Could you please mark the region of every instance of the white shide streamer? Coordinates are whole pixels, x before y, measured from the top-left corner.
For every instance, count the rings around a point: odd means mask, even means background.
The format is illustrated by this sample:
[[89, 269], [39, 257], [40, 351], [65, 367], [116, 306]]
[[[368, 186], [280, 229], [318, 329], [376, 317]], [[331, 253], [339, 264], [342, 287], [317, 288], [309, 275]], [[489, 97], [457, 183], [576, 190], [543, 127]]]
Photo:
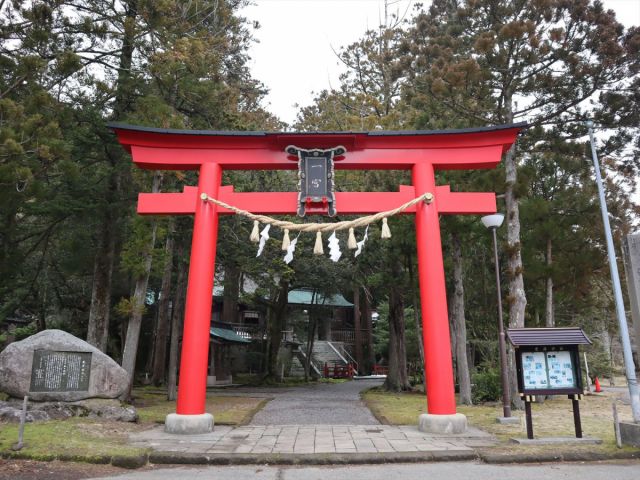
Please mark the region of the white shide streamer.
[[267, 241], [270, 237], [269, 236], [270, 224], [267, 224], [260, 234], [259, 246], [258, 251], [256, 257], [259, 257], [261, 254]]

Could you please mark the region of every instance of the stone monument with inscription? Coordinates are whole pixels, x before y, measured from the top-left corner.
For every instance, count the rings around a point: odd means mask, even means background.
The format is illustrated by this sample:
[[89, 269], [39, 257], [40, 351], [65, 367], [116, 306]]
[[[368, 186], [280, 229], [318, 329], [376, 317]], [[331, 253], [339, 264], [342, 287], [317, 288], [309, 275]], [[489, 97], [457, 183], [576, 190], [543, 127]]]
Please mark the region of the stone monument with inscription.
[[127, 372], [107, 355], [88, 343], [66, 332], [59, 330], [46, 330], [21, 341], [10, 344], [0, 355], [0, 390], [8, 394], [12, 397], [21, 398], [27, 394], [32, 401], [57, 401], [70, 402], [92, 398], [115, 399], [127, 392], [129, 378]]

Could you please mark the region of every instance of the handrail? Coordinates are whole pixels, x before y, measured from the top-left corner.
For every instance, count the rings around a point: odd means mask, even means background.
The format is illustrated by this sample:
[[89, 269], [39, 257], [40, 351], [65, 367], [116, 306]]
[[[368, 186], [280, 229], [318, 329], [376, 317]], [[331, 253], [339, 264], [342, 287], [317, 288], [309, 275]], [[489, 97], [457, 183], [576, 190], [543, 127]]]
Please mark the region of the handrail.
[[[314, 363], [312, 355], [311, 356], [310, 360], [309, 358], [309, 363], [310, 367], [314, 370], [319, 377], [322, 377], [323, 375]], [[306, 360], [307, 356], [303, 350], [298, 349], [297, 352]]]
[[344, 347], [342, 347], [343, 353], [352, 361], [347, 361], [347, 360], [336, 348], [332, 343], [331, 341], [327, 341], [327, 343], [336, 353], [342, 360], [345, 364], [353, 363], [355, 366], [355, 373], [358, 374], [358, 368], [359, 366], [356, 360], [348, 353]]

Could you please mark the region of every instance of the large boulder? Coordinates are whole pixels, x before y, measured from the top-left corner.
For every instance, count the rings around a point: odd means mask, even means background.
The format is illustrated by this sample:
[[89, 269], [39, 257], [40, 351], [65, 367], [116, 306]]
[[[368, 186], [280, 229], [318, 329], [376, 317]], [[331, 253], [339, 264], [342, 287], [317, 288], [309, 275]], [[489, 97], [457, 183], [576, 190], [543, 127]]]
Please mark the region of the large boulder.
[[27, 394], [32, 401], [58, 401], [69, 402], [92, 398], [116, 398], [122, 396], [128, 388], [129, 378], [127, 372], [108, 356], [90, 344], [64, 331], [51, 329], [44, 331], [20, 341], [12, 343], [0, 353], [0, 390], [13, 397], [22, 398]]

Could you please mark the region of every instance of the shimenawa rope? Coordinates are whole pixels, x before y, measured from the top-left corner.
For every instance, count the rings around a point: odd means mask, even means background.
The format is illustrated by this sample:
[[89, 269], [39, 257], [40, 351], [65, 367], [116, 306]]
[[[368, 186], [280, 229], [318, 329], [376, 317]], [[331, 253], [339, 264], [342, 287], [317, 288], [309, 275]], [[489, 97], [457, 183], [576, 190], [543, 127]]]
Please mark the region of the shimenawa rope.
[[283, 229], [291, 231], [312, 232], [330, 232], [362, 227], [383, 219], [383, 230], [387, 218], [398, 214], [423, 200], [427, 204], [432, 202], [434, 196], [430, 193], [426, 193], [417, 197], [394, 209], [382, 212], [348, 221], [343, 221], [332, 223], [306, 223], [300, 224], [282, 220], [275, 219], [265, 215], [255, 214], [230, 205], [212, 197], [205, 193], [201, 193], [201, 200], [211, 202], [226, 209], [230, 210], [239, 215], [244, 216], [256, 222], [267, 224]]

